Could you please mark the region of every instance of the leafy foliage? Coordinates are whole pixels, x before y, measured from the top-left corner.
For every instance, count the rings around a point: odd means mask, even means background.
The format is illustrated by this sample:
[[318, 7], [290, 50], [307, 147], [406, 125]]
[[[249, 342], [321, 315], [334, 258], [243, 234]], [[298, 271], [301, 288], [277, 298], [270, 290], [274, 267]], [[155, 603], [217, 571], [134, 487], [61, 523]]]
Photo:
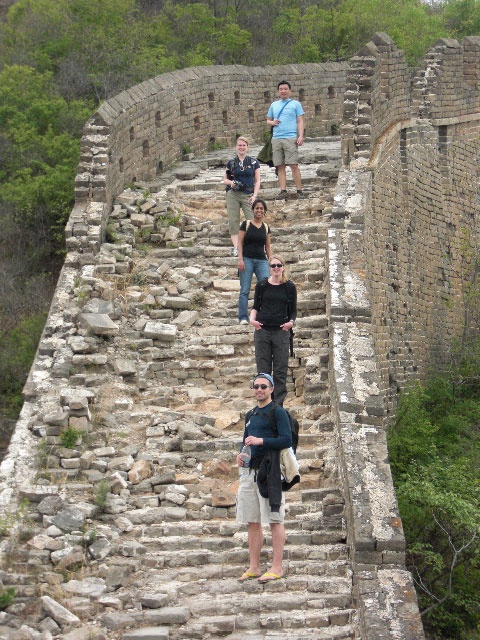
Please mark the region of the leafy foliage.
[[[471, 397], [467, 387], [455, 387], [453, 378], [442, 377], [430, 380], [425, 386], [415, 385], [401, 398], [396, 422], [389, 431], [388, 437], [390, 460], [407, 541], [407, 561], [415, 581], [424, 623], [430, 639], [474, 640], [480, 620], [480, 574], [478, 562], [480, 545], [480, 396]], [[480, 375], [479, 360], [475, 363], [468, 362]]]
[[64, 242], [64, 227], [72, 207], [74, 178], [79, 156], [79, 140], [84, 123], [100, 102], [139, 82], [169, 71], [195, 65], [230, 64], [262, 65], [339, 60], [348, 58], [367, 42], [374, 31], [386, 31], [413, 63], [438, 37], [472, 35], [480, 30], [480, 0], [446, 0], [434, 6], [417, 0], [264, 0], [260, 3], [255, 0], [161, 0], [15, 0], [0, 21], [0, 219], [3, 228], [0, 240], [0, 268], [4, 276], [0, 281], [2, 341], [9, 330], [30, 315], [35, 317], [46, 310], [61, 264]]
[[15, 417], [22, 406], [22, 390], [42, 332], [45, 321], [45, 314], [38, 314], [23, 320], [18, 326], [7, 333], [0, 332], [0, 408], [7, 417]]
[[3, 611], [13, 604], [14, 600], [15, 600], [16, 594], [15, 588], [10, 587], [5, 589], [0, 592], [0, 611]]
[[77, 443], [78, 440], [83, 436], [84, 432], [80, 430], [70, 426], [64, 429], [63, 429], [60, 435], [60, 442], [62, 446], [69, 449], [73, 449]]
[[63, 229], [73, 204], [73, 186], [76, 166], [79, 154], [79, 133], [91, 110], [86, 105], [78, 101], [67, 103], [56, 90], [51, 73], [41, 74], [28, 66], [5, 66], [0, 74], [0, 144], [3, 149], [2, 170], [0, 176], [2, 183], [1, 203], [5, 206], [10, 206], [13, 213], [13, 220], [24, 229], [31, 228], [40, 239], [47, 243], [53, 238], [57, 249], [63, 245]]
[[442, 18], [443, 23], [450, 36], [459, 39], [468, 36], [475, 35], [479, 35], [480, 31], [480, 2], [477, 0], [450, 0], [445, 3]]

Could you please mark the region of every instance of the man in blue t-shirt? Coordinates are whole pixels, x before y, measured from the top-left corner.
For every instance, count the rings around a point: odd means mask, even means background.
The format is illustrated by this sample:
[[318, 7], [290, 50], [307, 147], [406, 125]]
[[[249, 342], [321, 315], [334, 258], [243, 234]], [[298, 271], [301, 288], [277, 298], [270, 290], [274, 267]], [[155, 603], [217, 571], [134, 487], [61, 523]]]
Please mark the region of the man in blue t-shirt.
[[288, 196], [286, 185], [286, 165], [290, 167], [293, 180], [297, 189], [297, 197], [304, 197], [302, 189], [301, 173], [298, 164], [298, 147], [303, 144], [304, 128], [304, 111], [300, 102], [291, 98], [291, 86], [288, 81], [282, 80], [277, 84], [279, 99], [271, 104], [267, 114], [267, 124], [273, 127], [272, 146], [273, 163], [276, 167], [280, 189], [278, 198], [287, 200]]

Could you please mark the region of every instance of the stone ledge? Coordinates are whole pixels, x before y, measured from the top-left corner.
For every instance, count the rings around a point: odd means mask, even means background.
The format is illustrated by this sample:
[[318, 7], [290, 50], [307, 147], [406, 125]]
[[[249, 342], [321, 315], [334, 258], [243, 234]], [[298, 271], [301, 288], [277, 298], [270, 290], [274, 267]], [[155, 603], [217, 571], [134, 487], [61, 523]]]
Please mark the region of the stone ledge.
[[[327, 314], [330, 319], [330, 357], [333, 365], [330, 369], [333, 410], [339, 439], [341, 474], [344, 485], [349, 543], [352, 547], [352, 564], [358, 599], [358, 610], [363, 637], [373, 640], [391, 639], [393, 629], [402, 629], [401, 640], [420, 640], [424, 635], [410, 574], [405, 570], [405, 541], [388, 460], [383, 399], [379, 382], [371, 324], [371, 307], [365, 280], [364, 234], [362, 229], [348, 228], [349, 216], [361, 219], [370, 202], [371, 171], [362, 169], [349, 172], [342, 169], [335, 195], [335, 205], [344, 217], [344, 227], [330, 228], [328, 236]], [[384, 580], [388, 575], [390, 583]]]

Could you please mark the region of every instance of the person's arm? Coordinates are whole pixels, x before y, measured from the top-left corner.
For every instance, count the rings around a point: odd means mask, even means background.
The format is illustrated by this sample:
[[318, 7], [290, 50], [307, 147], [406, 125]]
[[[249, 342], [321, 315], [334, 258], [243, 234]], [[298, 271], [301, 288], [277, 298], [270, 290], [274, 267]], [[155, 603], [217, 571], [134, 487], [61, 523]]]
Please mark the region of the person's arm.
[[254, 329], [259, 329], [262, 327], [262, 323], [258, 322], [256, 319], [259, 308], [260, 302], [260, 292], [259, 283], [257, 283], [255, 287], [253, 307], [249, 315], [249, 320], [250, 324], [256, 328]]
[[258, 195], [260, 188], [260, 182], [261, 178], [260, 173], [260, 166], [258, 165], [259, 166], [255, 169], [254, 176], [254, 188], [253, 193], [250, 198], [251, 202], [253, 203], [253, 202], [258, 196]]
[[289, 299], [289, 314], [290, 318], [289, 321], [280, 326], [282, 330], [287, 331], [291, 330], [295, 324], [296, 319], [297, 315], [297, 291], [295, 286], [292, 281], [288, 281], [286, 286], [290, 288]]
[[291, 285], [291, 296], [290, 315], [290, 319], [294, 321], [295, 323], [297, 316], [297, 291], [296, 286], [295, 286], [292, 281]]
[[248, 431], [246, 426], [245, 424], [244, 432], [242, 440], [242, 443], [240, 447], [240, 451], [237, 454], [236, 458], [237, 464], [240, 467], [244, 466], [243, 465], [243, 460], [240, 456], [241, 451], [246, 443], [246, 439], [248, 436]]
[[267, 257], [268, 260], [272, 259], [271, 258], [272, 253], [271, 246], [270, 233], [267, 233], [266, 235], [265, 250]]
[[267, 116], [267, 124], [270, 126], [274, 126], [278, 125], [279, 121], [279, 120], [274, 118], [273, 110], [271, 105], [268, 111]]
[[300, 146], [303, 144], [304, 138], [304, 116], [302, 115], [298, 115], [297, 118], [297, 145]]
[[275, 419], [278, 435], [278, 437], [263, 437], [263, 444], [266, 448], [279, 450], [291, 447], [292, 445], [292, 441], [290, 425], [286, 411], [280, 406], [276, 406], [275, 411]]
[[253, 308], [250, 312], [249, 319], [250, 324], [256, 329], [260, 329], [262, 327], [262, 323], [261, 323], [256, 320], [257, 314], [257, 310]]
[[238, 243], [237, 247], [238, 251], [238, 270], [244, 271], [245, 267], [243, 257], [243, 249], [244, 241], [246, 233], [242, 228], [245, 223], [243, 222], [239, 230], [238, 237]]
[[231, 170], [230, 165], [228, 162], [227, 165], [223, 180], [223, 183], [229, 187], [232, 187], [234, 178], [234, 176]]

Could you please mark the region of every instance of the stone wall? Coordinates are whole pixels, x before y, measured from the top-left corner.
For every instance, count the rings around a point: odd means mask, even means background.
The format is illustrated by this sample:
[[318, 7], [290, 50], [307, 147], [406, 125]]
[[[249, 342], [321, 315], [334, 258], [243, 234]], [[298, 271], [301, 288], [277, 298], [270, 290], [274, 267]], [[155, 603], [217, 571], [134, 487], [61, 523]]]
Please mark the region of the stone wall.
[[372, 327], [379, 366], [382, 392], [389, 398], [388, 409], [394, 408], [396, 394], [412, 378], [423, 377], [448, 359], [451, 340], [461, 332], [462, 302], [462, 262], [465, 252], [462, 248], [466, 237], [475, 227], [479, 212], [478, 181], [480, 114], [480, 38], [467, 38], [461, 43], [442, 39], [426, 56], [424, 65], [409, 78], [403, 54], [385, 34], [376, 34], [372, 40], [353, 60], [348, 76], [342, 129], [344, 164], [357, 171], [361, 167], [371, 175], [371, 201], [365, 212], [364, 234], [367, 281], [372, 307]]
[[[210, 67], [183, 70], [147, 81], [104, 103], [86, 125], [76, 186], [76, 203], [67, 226], [67, 246], [70, 250], [55, 298], [61, 308], [62, 292], [74, 286], [65, 279], [70, 259], [86, 263], [99, 251], [114, 196], [133, 180], [146, 182], [158, 180], [163, 170], [177, 160], [186, 144], [198, 153], [217, 143], [233, 146], [236, 134], [244, 133], [258, 140], [265, 129], [265, 115], [279, 79], [288, 78], [305, 107], [307, 135], [327, 135], [342, 121], [343, 168], [337, 186], [328, 250], [332, 396], [336, 418], [342, 475], [346, 496], [347, 521], [363, 637], [370, 640], [394, 637], [417, 640], [423, 637], [411, 579], [404, 569], [405, 543], [391, 478], [386, 443], [386, 422], [394, 410], [398, 391], [412, 378], [422, 376], [445, 359], [446, 347], [460, 329], [462, 253], [460, 249], [466, 231], [477, 229], [479, 210], [478, 183], [480, 116], [480, 38], [467, 38], [461, 43], [443, 39], [427, 54], [423, 66], [410, 74], [403, 54], [385, 34], [377, 34], [352, 60], [347, 74], [347, 64], [300, 65], [270, 68]], [[26, 453], [25, 441], [18, 440], [28, 421], [28, 402], [13, 438]], [[400, 633], [387, 635], [393, 621], [402, 627]], [[30, 471], [32, 460], [25, 454], [24, 467]], [[13, 480], [4, 497], [14, 493]], [[397, 608], [395, 612], [383, 605], [386, 601]]]
[[161, 75], [129, 89], [103, 103], [86, 124], [82, 138], [81, 155], [75, 187], [76, 204], [66, 230], [68, 249], [78, 249], [80, 244], [86, 252], [98, 250], [98, 244], [105, 231], [106, 220], [113, 197], [134, 181], [152, 181], [180, 157], [185, 146], [199, 154], [216, 145], [234, 146], [237, 134], [249, 135], [253, 140], [260, 140], [267, 129], [266, 113], [271, 102], [277, 98], [277, 82], [286, 78], [292, 83], [293, 97], [300, 100], [305, 108], [306, 136], [330, 135], [339, 129], [347, 63], [324, 63], [255, 68], [239, 66], [196, 67]]
[[480, 132], [480, 38], [467, 38], [461, 43], [441, 39], [425, 58], [425, 64], [409, 77], [403, 54], [385, 34], [376, 34], [353, 60], [347, 77], [342, 127], [342, 154], [344, 166], [337, 185], [329, 243], [329, 286], [328, 303], [331, 321], [331, 378], [347, 504], [349, 538], [352, 544], [359, 614], [366, 638], [389, 638], [382, 612], [389, 597], [388, 585], [396, 585], [404, 594], [398, 618], [404, 625], [399, 638], [419, 638], [424, 636], [415, 611], [412, 582], [400, 570], [405, 547], [388, 464], [386, 429], [400, 390], [413, 378], [421, 378], [448, 361], [451, 341], [461, 333], [463, 320], [462, 279], [465, 252], [478, 245]]

